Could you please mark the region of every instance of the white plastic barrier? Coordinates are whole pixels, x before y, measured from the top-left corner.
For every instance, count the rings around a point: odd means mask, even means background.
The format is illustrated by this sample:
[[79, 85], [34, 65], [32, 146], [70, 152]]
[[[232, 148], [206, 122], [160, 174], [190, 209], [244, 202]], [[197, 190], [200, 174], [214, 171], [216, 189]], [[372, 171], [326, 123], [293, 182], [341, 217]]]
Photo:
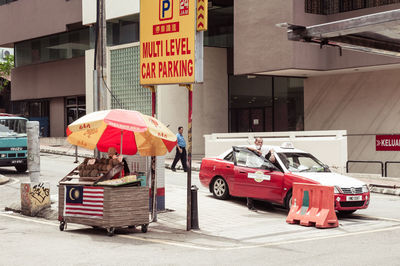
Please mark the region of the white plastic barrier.
[[261, 137], [264, 141], [264, 145], [274, 145], [279, 146], [284, 142], [289, 142], [293, 143], [294, 147], [308, 152], [312, 154], [321, 161], [329, 166], [331, 170], [342, 174], [346, 172], [347, 152], [347, 130], [338, 130], [336, 131], [302, 131], [280, 132], [260, 132], [238, 133], [217, 133], [209, 135], [204, 135], [205, 139], [205, 157], [213, 157], [217, 156], [233, 146], [240, 145], [253, 145], [255, 137]]

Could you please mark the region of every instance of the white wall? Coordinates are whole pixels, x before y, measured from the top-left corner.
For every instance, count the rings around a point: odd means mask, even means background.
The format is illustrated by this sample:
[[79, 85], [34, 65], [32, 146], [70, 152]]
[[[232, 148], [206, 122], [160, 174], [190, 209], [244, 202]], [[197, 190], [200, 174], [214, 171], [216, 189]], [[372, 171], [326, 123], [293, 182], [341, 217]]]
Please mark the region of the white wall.
[[[328, 130], [345, 129], [348, 133], [348, 160], [387, 161], [400, 161], [400, 153], [395, 151], [376, 151], [375, 140], [375, 134], [400, 134], [400, 124], [398, 123], [400, 111], [400, 81], [399, 70], [386, 70], [361, 73], [335, 75], [307, 78], [304, 82], [304, 120], [305, 130]], [[380, 166], [376, 164], [357, 164], [351, 163], [349, 172], [380, 174]], [[389, 176], [400, 176], [400, 166], [392, 164], [388, 170]]]
[[347, 160], [347, 139], [345, 130], [339, 130], [337, 131], [303, 131], [281, 132], [260, 132], [238, 133], [229, 133], [205, 135], [205, 157], [216, 157], [233, 146], [244, 145], [253, 145], [256, 137], [261, 137], [264, 141], [264, 145], [274, 145], [279, 146], [284, 142], [289, 142], [293, 143], [295, 148], [309, 152], [324, 163], [328, 165], [334, 172], [345, 173], [345, 168]]
[[[208, 134], [228, 131], [228, 86], [227, 63], [227, 54], [226, 49], [220, 48], [204, 47], [204, 84], [195, 84], [193, 92], [192, 138], [193, 142], [192, 150], [193, 158], [199, 158], [203, 156], [205, 151], [203, 134]], [[174, 132], [177, 132], [178, 126], [184, 126], [184, 138], [187, 142], [188, 108], [188, 92], [186, 88], [175, 85], [164, 85], [157, 87], [157, 110], [158, 118]], [[166, 158], [172, 158], [175, 154], [174, 149]]]
[[[138, 14], [140, 11], [140, 0], [106, 0], [106, 20], [114, 19], [134, 14]], [[96, 0], [82, 0], [82, 20], [83, 25], [92, 24], [96, 22]]]

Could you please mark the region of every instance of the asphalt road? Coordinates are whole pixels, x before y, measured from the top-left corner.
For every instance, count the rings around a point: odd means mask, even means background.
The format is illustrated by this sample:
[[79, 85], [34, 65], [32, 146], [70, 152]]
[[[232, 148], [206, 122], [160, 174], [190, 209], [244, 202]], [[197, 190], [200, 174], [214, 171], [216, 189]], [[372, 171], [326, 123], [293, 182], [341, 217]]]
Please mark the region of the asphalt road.
[[[0, 174], [11, 176], [11, 181], [7, 184], [0, 186], [0, 265], [188, 265], [341, 265], [400, 265], [400, 197], [377, 194], [372, 194], [370, 207], [349, 217], [341, 217], [339, 229], [332, 230], [328, 229], [322, 230], [287, 225], [278, 227], [271, 221], [276, 217], [282, 218], [285, 214], [282, 209], [260, 202], [255, 203], [262, 210], [256, 215], [245, 216], [250, 224], [263, 223], [267, 220], [271, 222], [271, 229], [264, 235], [258, 235], [254, 245], [239, 245], [232, 247], [216, 246], [212, 243], [229, 241], [221, 235], [206, 235], [180, 230], [170, 230], [155, 226], [146, 235], [131, 229], [122, 229], [112, 238], [106, 237], [103, 230], [98, 230], [71, 223], [67, 232], [59, 232], [58, 222], [22, 216], [4, 212], [4, 207], [19, 198], [19, 182], [29, 180], [28, 174], [17, 174], [13, 168], [2, 168]], [[41, 157], [41, 171], [43, 180], [58, 181], [74, 167], [74, 158], [64, 156], [46, 155]], [[241, 199], [232, 199], [228, 201], [219, 201], [207, 196], [206, 199], [212, 203], [213, 209], [208, 210], [222, 215], [224, 209], [234, 210], [239, 214], [246, 213], [245, 201]], [[186, 185], [186, 173], [166, 170], [166, 184], [172, 188], [183, 190]], [[199, 185], [201, 193], [209, 193], [206, 188], [202, 188], [198, 182], [198, 174], [193, 172], [193, 183]], [[246, 228], [237, 228], [237, 235], [243, 234]], [[54, 184], [50, 189], [52, 196], [57, 189]], [[304, 230], [300, 236], [296, 230]]]

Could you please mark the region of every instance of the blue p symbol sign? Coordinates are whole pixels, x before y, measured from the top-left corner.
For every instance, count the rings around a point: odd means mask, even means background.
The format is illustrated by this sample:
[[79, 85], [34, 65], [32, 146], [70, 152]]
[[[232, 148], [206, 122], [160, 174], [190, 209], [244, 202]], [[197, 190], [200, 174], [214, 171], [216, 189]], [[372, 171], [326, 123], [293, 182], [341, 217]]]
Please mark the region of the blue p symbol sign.
[[165, 20], [172, 19], [173, 14], [172, 9], [172, 1], [174, 0], [160, 0], [160, 20]]
[[164, 19], [165, 15], [165, 11], [169, 10], [170, 6], [170, 1], [168, 0], [163, 0], [162, 7], [162, 16]]

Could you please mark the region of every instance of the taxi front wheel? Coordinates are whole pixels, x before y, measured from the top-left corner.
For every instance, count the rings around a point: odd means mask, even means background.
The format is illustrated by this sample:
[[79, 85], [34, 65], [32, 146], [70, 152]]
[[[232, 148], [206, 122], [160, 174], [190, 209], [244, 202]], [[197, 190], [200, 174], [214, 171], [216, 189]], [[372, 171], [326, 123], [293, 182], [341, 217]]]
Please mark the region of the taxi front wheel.
[[228, 186], [225, 180], [221, 177], [217, 177], [214, 181], [212, 186], [212, 190], [214, 197], [216, 197], [218, 199], [227, 199], [229, 196], [229, 191]]

